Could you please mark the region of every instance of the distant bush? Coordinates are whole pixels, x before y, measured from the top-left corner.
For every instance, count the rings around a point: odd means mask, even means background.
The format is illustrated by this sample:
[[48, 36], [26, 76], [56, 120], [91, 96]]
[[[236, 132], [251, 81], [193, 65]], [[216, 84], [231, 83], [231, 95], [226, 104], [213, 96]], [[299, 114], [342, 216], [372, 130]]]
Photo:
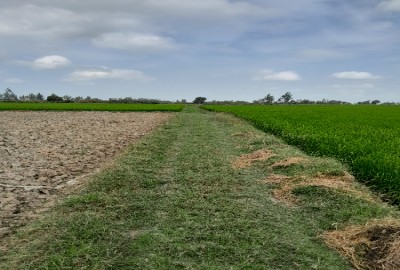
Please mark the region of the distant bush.
[[49, 102], [63, 102], [63, 97], [57, 96], [57, 95], [53, 93], [54, 94], [50, 94], [52, 95], [48, 96], [46, 100]]

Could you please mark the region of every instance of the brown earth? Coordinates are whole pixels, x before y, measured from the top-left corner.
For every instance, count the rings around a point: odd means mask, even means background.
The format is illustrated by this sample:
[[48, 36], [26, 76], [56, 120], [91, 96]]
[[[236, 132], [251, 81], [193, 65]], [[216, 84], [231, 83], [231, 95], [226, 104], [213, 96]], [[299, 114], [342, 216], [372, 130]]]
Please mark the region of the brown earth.
[[166, 113], [150, 113], [74, 112], [39, 112], [1, 111], [0, 116], [0, 238], [10, 233], [44, 211], [56, 198], [70, 190], [74, 186], [79, 186], [85, 177], [97, 171], [108, 161], [125, 147], [168, 120], [174, 114]]

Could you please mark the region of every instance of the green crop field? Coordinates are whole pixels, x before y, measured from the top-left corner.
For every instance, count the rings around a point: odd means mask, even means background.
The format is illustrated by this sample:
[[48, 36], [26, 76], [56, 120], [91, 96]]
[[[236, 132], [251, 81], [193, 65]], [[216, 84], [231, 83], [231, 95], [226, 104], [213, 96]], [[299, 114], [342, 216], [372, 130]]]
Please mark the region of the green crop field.
[[177, 112], [183, 109], [184, 105], [178, 104], [125, 104], [103, 103], [12, 103], [0, 102], [0, 110], [45, 110], [68, 111], [173, 111]]
[[202, 107], [208, 110], [232, 113], [253, 123], [256, 127], [279, 136], [289, 143], [297, 146], [308, 153], [313, 155], [334, 157], [346, 163], [359, 180], [364, 182], [383, 193], [396, 203], [400, 203], [400, 106], [312, 106], [210, 106]]

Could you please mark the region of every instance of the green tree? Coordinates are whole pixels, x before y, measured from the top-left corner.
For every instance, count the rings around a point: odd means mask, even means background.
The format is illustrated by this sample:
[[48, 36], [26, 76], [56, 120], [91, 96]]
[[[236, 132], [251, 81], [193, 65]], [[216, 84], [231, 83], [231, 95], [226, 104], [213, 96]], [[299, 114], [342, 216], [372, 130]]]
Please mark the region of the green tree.
[[18, 99], [17, 95], [9, 88], [7, 88], [1, 96], [0, 94], [0, 100], [7, 101], [17, 101]]
[[290, 92], [286, 92], [286, 93], [282, 95], [280, 99], [283, 103], [287, 104], [292, 100], [293, 96]]
[[262, 103], [267, 104], [273, 104], [274, 100], [275, 100], [274, 96], [270, 95], [272, 94], [267, 94], [267, 96], [266, 96], [262, 99]]
[[44, 100], [44, 96], [40, 93], [37, 93], [36, 98], [37, 101], [43, 101]]
[[47, 97], [47, 101], [50, 102], [62, 102], [63, 100], [63, 98], [59, 96], [57, 96], [57, 95], [53, 93], [52, 95], [51, 93], [51, 95]]
[[80, 102], [85, 99], [81, 96], [76, 96], [78, 97], [74, 97], [73, 100], [75, 102]]
[[380, 103], [380, 100], [375, 100], [371, 101], [371, 104], [376, 105]]
[[28, 100], [31, 101], [36, 101], [36, 95], [32, 93], [29, 93], [28, 96]]
[[73, 97], [68, 95], [64, 95], [63, 97], [63, 101], [66, 103], [70, 103], [73, 102]]
[[206, 97], [196, 97], [193, 102], [195, 104], [204, 104], [205, 100], [206, 102]]

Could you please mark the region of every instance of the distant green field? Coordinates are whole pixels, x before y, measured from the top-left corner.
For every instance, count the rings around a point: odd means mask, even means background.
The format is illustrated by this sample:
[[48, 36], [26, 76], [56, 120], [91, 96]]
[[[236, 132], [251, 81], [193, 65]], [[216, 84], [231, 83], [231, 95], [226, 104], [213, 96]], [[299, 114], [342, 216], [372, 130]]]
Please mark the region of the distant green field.
[[0, 110], [40, 110], [73, 111], [171, 111], [178, 112], [183, 109], [184, 105], [178, 104], [125, 104], [103, 103], [12, 103], [0, 102]]
[[315, 105], [309, 106], [226, 106], [210, 105], [202, 107], [208, 110], [231, 113], [237, 116], [251, 121], [256, 127], [279, 136], [289, 143], [297, 146], [308, 153], [313, 155], [334, 157], [348, 164], [358, 179], [365, 182], [375, 189], [384, 193], [397, 203], [400, 203], [400, 106], [344, 106], [319, 106]]

